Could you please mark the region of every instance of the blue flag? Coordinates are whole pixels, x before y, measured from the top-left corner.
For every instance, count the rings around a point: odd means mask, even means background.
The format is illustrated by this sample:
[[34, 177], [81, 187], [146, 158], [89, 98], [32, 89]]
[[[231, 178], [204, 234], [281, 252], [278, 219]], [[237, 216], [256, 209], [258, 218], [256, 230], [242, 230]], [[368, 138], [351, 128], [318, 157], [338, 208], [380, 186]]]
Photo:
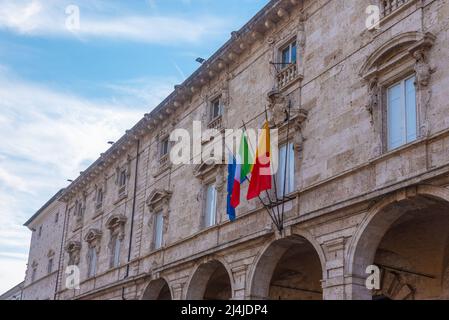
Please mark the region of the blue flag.
[[235, 209], [231, 204], [231, 198], [234, 186], [234, 182], [236, 167], [237, 166], [235, 157], [231, 154], [229, 156], [228, 170], [227, 197], [227, 213], [231, 221], [235, 221], [236, 218], [236, 214]]

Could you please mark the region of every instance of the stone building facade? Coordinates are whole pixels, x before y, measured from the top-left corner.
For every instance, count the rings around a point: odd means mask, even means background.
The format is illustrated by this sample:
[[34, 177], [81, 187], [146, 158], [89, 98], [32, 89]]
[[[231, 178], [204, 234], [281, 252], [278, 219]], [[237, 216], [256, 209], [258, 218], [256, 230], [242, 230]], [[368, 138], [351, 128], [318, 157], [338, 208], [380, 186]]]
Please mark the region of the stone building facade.
[[22, 291], [22, 300], [54, 300], [56, 296], [56, 290], [59, 271], [59, 264], [61, 256], [63, 239], [63, 229], [66, 206], [64, 202], [58, 200], [63, 194], [64, 190], [61, 190], [55, 195], [24, 224], [32, 233], [26, 273]]
[[[62, 193], [61, 200], [67, 204], [60, 270], [74, 264], [80, 268], [80, 289], [65, 288], [65, 272], [58, 275], [56, 299], [436, 299], [449, 298], [449, 97], [446, 89], [449, 84], [449, 4], [447, 0], [362, 0], [358, 1], [322, 0], [273, 0], [240, 30], [232, 33], [232, 38], [157, 107], [131, 129]], [[259, 201], [244, 202], [238, 210], [236, 222], [230, 222], [226, 215], [226, 165], [173, 165], [168, 156], [172, 143], [167, 139], [174, 128], [192, 129], [192, 121], [200, 121], [205, 129], [241, 128], [242, 120], [249, 128], [260, 128], [267, 116], [272, 127], [279, 129], [280, 146], [289, 141], [288, 200], [281, 204], [285, 211], [284, 229], [279, 233]], [[380, 267], [380, 289], [371, 291], [366, 288], [367, 267], [372, 265]], [[366, 22], [370, 19], [371, 5], [380, 7], [379, 27], [367, 28]], [[214, 141], [202, 137], [205, 150]], [[290, 110], [289, 126], [285, 121], [285, 110]]]
[[4, 301], [6, 300], [13, 301], [22, 300], [23, 292], [23, 282], [21, 282], [21, 283], [12, 288], [0, 296], [0, 300]]

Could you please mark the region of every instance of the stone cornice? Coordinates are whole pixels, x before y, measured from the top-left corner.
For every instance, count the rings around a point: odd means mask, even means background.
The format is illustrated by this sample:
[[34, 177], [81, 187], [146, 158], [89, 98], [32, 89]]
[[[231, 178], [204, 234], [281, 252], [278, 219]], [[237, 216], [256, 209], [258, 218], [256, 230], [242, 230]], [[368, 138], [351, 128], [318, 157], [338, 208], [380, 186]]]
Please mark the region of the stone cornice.
[[265, 34], [275, 27], [277, 23], [289, 17], [289, 12], [295, 7], [302, 3], [302, 0], [272, 0], [238, 31], [232, 32], [231, 38], [187, 79], [180, 85], [176, 86], [174, 91], [150, 113], [144, 115], [142, 119], [106, 152], [88, 168], [80, 174], [80, 176], [67, 187], [60, 199], [67, 202], [97, 178], [105, 168], [126, 152], [139, 139], [150, 131], [155, 129], [162, 121], [168, 118], [187, 102], [191, 100], [192, 96], [198, 93], [203, 86], [220, 76], [228, 67], [236, 62], [238, 57], [251, 47], [252, 43], [264, 38]]

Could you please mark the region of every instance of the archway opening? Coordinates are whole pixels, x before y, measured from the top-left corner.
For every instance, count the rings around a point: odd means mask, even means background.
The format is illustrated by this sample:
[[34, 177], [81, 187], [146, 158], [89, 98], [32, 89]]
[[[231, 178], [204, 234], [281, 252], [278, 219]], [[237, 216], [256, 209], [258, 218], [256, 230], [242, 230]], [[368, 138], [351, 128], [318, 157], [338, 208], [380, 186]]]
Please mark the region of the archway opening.
[[380, 288], [363, 293], [355, 292], [354, 298], [363, 298], [399, 300], [408, 300], [441, 299], [448, 298], [449, 284], [449, 253], [449, 203], [432, 197], [421, 195], [393, 203], [380, 210], [368, 225], [359, 241], [355, 257], [356, 265], [353, 270], [360, 273], [370, 265], [374, 265], [380, 268]]
[[251, 290], [251, 299], [286, 300], [322, 300], [322, 291], [321, 282], [323, 273], [320, 259], [315, 249], [309, 241], [301, 237], [291, 237], [291, 238], [279, 240], [271, 244], [258, 261], [253, 278]]
[[187, 294], [187, 300], [230, 300], [232, 297], [232, 287], [230, 277], [225, 267], [219, 261], [213, 261], [202, 265], [197, 269], [190, 282]]
[[163, 279], [159, 279], [157, 280], [151, 281], [147, 287], [143, 295], [142, 300], [172, 300], [172, 298], [169, 286], [167, 282]]

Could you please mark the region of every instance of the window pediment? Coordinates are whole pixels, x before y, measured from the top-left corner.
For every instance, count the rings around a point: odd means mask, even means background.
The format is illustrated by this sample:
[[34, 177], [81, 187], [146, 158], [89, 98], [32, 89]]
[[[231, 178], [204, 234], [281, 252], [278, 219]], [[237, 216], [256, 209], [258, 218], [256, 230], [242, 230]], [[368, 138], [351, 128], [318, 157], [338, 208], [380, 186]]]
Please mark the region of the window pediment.
[[405, 60], [409, 60], [413, 62], [413, 55], [416, 51], [428, 49], [434, 45], [435, 37], [432, 33], [411, 32], [407, 32], [398, 35], [388, 41], [375, 50], [368, 58], [361, 69], [360, 74], [364, 79], [369, 80], [377, 77], [379, 74], [395, 65], [405, 61]]
[[162, 205], [166, 205], [170, 199], [172, 195], [172, 192], [168, 191], [169, 190], [155, 189], [150, 195], [147, 200], [147, 204], [149, 207], [151, 211], [153, 211], [158, 207]]
[[69, 253], [79, 251], [81, 248], [81, 243], [76, 241], [71, 241], [66, 245], [65, 250], [65, 251]]
[[101, 239], [102, 235], [102, 231], [101, 231], [97, 229], [90, 229], [86, 235], [85, 234], [84, 240], [89, 243], [92, 243], [100, 239]]
[[212, 173], [216, 170], [219, 169], [220, 165], [215, 163], [211, 163], [203, 162], [202, 163], [196, 166], [194, 170], [194, 176], [197, 178], [202, 180], [207, 176]]
[[125, 224], [126, 224], [127, 218], [126, 216], [119, 214], [115, 214], [117, 215], [113, 215], [107, 219], [106, 226], [109, 230], [114, 229]]

